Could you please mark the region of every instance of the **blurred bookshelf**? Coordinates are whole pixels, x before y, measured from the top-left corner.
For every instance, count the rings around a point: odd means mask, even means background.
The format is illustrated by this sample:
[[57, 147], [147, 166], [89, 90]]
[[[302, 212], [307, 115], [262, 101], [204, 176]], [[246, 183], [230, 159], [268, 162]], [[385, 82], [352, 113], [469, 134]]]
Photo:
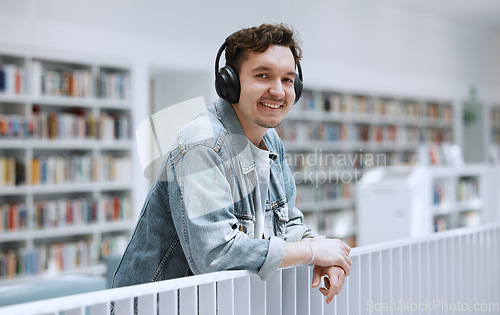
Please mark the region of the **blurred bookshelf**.
[[78, 273], [102, 274], [106, 271], [103, 259], [111, 255], [120, 255], [134, 225], [132, 202], [133, 179], [132, 174], [134, 144], [132, 134], [131, 70], [127, 64], [104, 64], [94, 59], [73, 59], [65, 55], [54, 56], [46, 54], [38, 56], [20, 51], [0, 51], [0, 284], [14, 283], [36, 278]]
[[443, 100], [431, 100], [397, 96], [378, 95], [368, 93], [306, 88], [300, 100], [277, 129], [287, 151], [287, 159], [297, 184], [297, 207], [304, 211], [304, 221], [321, 234], [341, 239], [354, 246], [356, 242], [355, 186], [366, 171], [381, 166], [406, 165], [415, 164], [419, 158], [418, 151], [422, 144], [433, 144], [452, 143], [454, 139], [454, 107], [451, 101]]

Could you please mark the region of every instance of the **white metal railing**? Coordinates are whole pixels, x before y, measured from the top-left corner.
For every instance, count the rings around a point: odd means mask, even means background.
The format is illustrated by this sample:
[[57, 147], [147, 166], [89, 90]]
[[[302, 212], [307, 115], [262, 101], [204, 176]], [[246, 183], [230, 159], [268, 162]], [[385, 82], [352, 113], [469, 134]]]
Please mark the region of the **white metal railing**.
[[68, 314], [72, 315], [95, 314], [109, 314], [112, 300], [117, 314], [134, 314], [134, 298], [138, 297], [138, 314], [174, 314], [178, 315], [205, 314], [269, 315], [376, 314], [500, 314], [500, 224], [491, 224], [475, 228], [453, 230], [422, 237], [356, 248], [351, 251], [352, 264], [351, 275], [347, 278], [341, 293], [328, 306], [318, 289], [311, 289], [312, 267], [303, 266], [279, 270], [268, 280], [263, 282], [257, 276], [246, 271], [227, 271], [101, 291], [11, 306], [0, 308], [0, 314]]

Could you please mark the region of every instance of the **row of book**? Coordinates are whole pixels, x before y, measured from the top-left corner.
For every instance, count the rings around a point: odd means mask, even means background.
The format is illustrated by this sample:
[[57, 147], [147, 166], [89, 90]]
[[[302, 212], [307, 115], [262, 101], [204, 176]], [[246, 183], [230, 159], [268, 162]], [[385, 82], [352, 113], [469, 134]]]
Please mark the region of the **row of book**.
[[93, 168], [93, 181], [129, 181], [132, 177], [132, 170], [133, 170], [131, 158], [127, 156], [104, 155], [99, 158], [95, 157], [94, 160], [95, 162]]
[[316, 231], [321, 235], [333, 238], [337, 238], [348, 239], [355, 234], [355, 214], [354, 209], [350, 208], [342, 211], [334, 211], [312, 212], [304, 213], [304, 222], [307, 226]]
[[33, 158], [32, 163], [32, 185], [47, 184], [80, 183], [85, 183], [103, 181], [127, 181], [131, 179], [131, 159], [127, 156], [119, 157], [111, 155], [104, 155], [100, 157], [93, 156], [91, 153], [81, 155], [57, 155], [41, 156]]
[[0, 251], [0, 279], [12, 279], [18, 277], [37, 275], [46, 273], [51, 274], [63, 271], [71, 271], [97, 264], [98, 258], [98, 253], [89, 240], [80, 240], [75, 242], [46, 244], [40, 245], [31, 250], [25, 248]]
[[90, 68], [73, 68], [62, 65], [50, 67], [45, 66], [41, 61], [34, 61], [32, 64], [32, 75], [34, 94], [36, 96], [64, 96], [71, 97], [88, 98], [92, 96], [92, 76]]
[[480, 180], [476, 177], [461, 177], [458, 182], [457, 189], [457, 201], [472, 201], [480, 199]]
[[451, 189], [450, 184], [448, 181], [435, 181], [433, 185], [433, 205], [438, 206], [448, 205], [453, 201], [451, 200], [452, 192], [449, 190]]
[[81, 155], [51, 155], [34, 157], [31, 161], [31, 174], [32, 174], [30, 183], [31, 185], [52, 184], [59, 185], [69, 183], [90, 183], [93, 179], [93, 171], [92, 167], [93, 157], [91, 153]]
[[500, 145], [500, 129], [496, 129], [498, 130], [492, 130], [491, 134], [492, 138], [492, 143], [498, 145]]
[[129, 100], [131, 97], [131, 86], [130, 77], [127, 73], [119, 72], [106, 72], [102, 71], [99, 76], [97, 85], [99, 97], [112, 100]]
[[14, 202], [12, 203], [6, 203], [0, 204], [0, 235], [5, 232], [22, 231], [27, 228], [28, 212], [25, 202]]
[[495, 128], [500, 128], [500, 106], [494, 106], [490, 111], [490, 117], [491, 125]]
[[[108, 155], [96, 156], [90, 153], [82, 155], [67, 154], [65, 155], [47, 155], [34, 157], [30, 162], [31, 172], [31, 176], [29, 180], [29, 185], [76, 183], [82, 183], [114, 181], [130, 181], [132, 165], [130, 157]], [[23, 185], [28, 182], [26, 176], [26, 166], [23, 159], [18, 158], [11, 156], [0, 156], [0, 187], [9, 187]]]
[[14, 186], [18, 185], [22, 185], [26, 183], [25, 176], [25, 166], [23, 160], [12, 156], [0, 156], [0, 187]]
[[99, 201], [99, 211], [104, 214], [106, 222], [114, 222], [119, 221], [128, 220], [132, 219], [133, 215], [133, 211], [131, 203], [130, 196], [125, 194], [121, 195], [104, 195]]
[[28, 226], [28, 218], [32, 218], [33, 224], [33, 229], [42, 230], [61, 228], [69, 226], [80, 226], [95, 223], [100, 221], [107, 222], [112, 222], [130, 220], [133, 215], [133, 210], [131, 206], [130, 197], [124, 194], [119, 195], [105, 195], [98, 199], [88, 197], [64, 198], [41, 200], [36, 200], [33, 205], [33, 210], [28, 209], [25, 202], [13, 202], [0, 204], [0, 235], [3, 233], [25, 231]]
[[452, 203], [454, 201], [452, 199], [454, 195], [452, 190], [456, 188], [456, 200], [459, 202], [475, 201], [480, 199], [480, 182], [478, 178], [468, 177], [461, 177], [456, 186], [448, 181], [444, 180], [436, 181], [433, 186], [433, 205], [444, 205]]
[[36, 112], [31, 116], [27, 116], [12, 114], [8, 115], [0, 114], [0, 139], [24, 139], [28, 138], [41, 139], [90, 139], [113, 140], [125, 140], [133, 138], [130, 128], [132, 127], [130, 114], [117, 114], [101, 113], [97, 118], [91, 113], [59, 112], [43, 112]]
[[129, 240], [129, 237], [125, 235], [119, 235], [113, 234], [115, 235], [108, 235], [103, 237], [100, 248], [100, 258], [104, 258], [112, 256], [120, 255], [124, 253]]
[[428, 128], [404, 127], [392, 125], [385, 126], [361, 124], [339, 123], [328, 123], [324, 122], [315, 124], [309, 122], [291, 121], [286, 121], [276, 128], [276, 129], [282, 140], [287, 141], [305, 142], [310, 141], [341, 142], [349, 142], [394, 143], [404, 143], [433, 142], [450, 142], [452, 137], [452, 130], [448, 128]]
[[416, 118], [421, 118], [440, 119], [446, 121], [453, 121], [453, 106], [448, 103], [424, 102], [419, 102], [411, 100], [402, 100], [387, 98], [335, 93], [323, 93], [311, 91], [304, 91], [303, 96], [296, 106], [302, 110], [320, 111], [338, 113], [353, 113], [367, 115], [389, 116], [393, 117], [400, 116]]
[[98, 264], [104, 257], [122, 255], [128, 240], [128, 237], [124, 235], [111, 235], [104, 236], [99, 244], [86, 239], [71, 242], [46, 244], [37, 245], [34, 249], [23, 248], [4, 250], [0, 250], [0, 280], [11, 279], [30, 276], [48, 274], [54, 274], [60, 272], [68, 272], [77, 271], [78, 269], [91, 267]]
[[57, 228], [68, 226], [77, 225], [89, 224], [97, 221], [98, 211], [98, 202], [94, 199], [87, 197], [79, 197], [81, 198], [67, 199], [64, 198], [52, 200], [39, 200], [34, 202], [34, 228], [38, 230], [44, 229]]
[[348, 152], [332, 152], [324, 151], [320, 149], [309, 152], [299, 152], [292, 154], [287, 154], [286, 158], [289, 166], [293, 174], [302, 177], [311, 177], [310, 173], [319, 172], [324, 173], [327, 178], [336, 177], [340, 180], [349, 173], [355, 173], [350, 176], [356, 177], [360, 172], [377, 167], [394, 165], [409, 164], [415, 163], [416, 153], [407, 151], [403, 152], [372, 152], [368, 151]]
[[20, 95], [26, 93], [26, 73], [24, 67], [20, 66], [16, 64], [0, 64], [0, 93], [8, 95]]
[[437, 232], [445, 231], [445, 230], [458, 228], [465, 227], [474, 227], [480, 225], [482, 221], [480, 211], [464, 211], [462, 212], [449, 214], [447, 215], [439, 215], [434, 217], [434, 231]]
[[300, 206], [301, 203], [311, 203], [321, 201], [332, 201], [349, 199], [353, 199], [354, 189], [354, 182], [325, 182], [320, 184], [300, 185], [297, 186], [297, 191], [296, 204]]

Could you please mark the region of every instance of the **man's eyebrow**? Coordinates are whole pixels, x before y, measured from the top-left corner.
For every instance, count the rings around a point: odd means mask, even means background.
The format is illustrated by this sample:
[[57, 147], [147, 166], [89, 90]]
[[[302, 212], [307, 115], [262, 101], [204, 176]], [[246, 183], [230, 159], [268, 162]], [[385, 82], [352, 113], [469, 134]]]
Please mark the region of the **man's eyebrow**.
[[[272, 71], [273, 70], [269, 67], [265, 66], [259, 66], [257, 67], [253, 69], [252, 68], [252, 72], [268, 71]], [[289, 75], [296, 75], [295, 71], [290, 71], [285, 74]]]

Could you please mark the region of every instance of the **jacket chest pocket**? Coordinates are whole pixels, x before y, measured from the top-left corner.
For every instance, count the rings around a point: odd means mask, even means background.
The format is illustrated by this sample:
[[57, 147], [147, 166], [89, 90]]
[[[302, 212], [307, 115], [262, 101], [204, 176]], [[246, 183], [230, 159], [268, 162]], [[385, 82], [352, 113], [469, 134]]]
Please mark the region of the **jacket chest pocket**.
[[288, 216], [288, 207], [287, 203], [282, 205], [273, 207], [270, 211], [266, 211], [266, 214], [268, 222], [272, 222], [272, 226], [274, 227], [274, 234], [279, 237], [284, 239], [286, 231], [286, 225], [289, 219]]

